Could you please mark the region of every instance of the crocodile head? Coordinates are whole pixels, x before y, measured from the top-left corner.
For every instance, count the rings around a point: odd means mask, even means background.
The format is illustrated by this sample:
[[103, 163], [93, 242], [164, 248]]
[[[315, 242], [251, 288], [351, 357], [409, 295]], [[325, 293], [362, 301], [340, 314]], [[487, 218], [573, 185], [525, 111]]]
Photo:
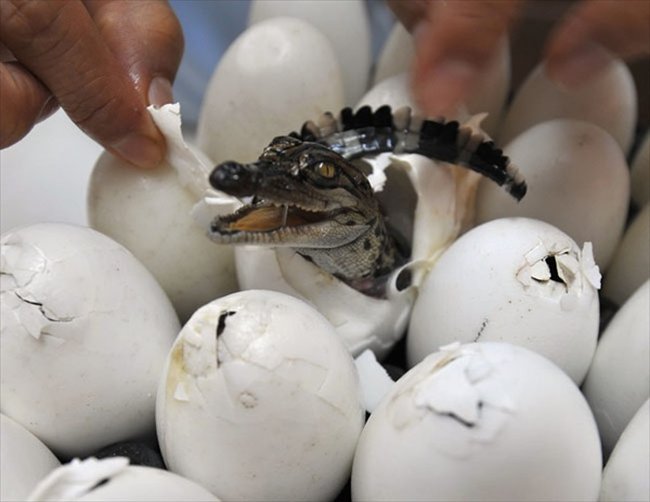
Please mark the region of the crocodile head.
[[280, 136], [273, 140], [256, 162], [248, 164], [226, 162], [217, 166], [210, 175], [210, 183], [216, 189], [237, 197], [252, 197], [252, 202], [243, 206], [233, 214], [217, 217], [211, 224], [209, 235], [215, 242], [227, 244], [252, 244], [273, 247], [292, 247], [301, 254], [308, 257], [323, 269], [345, 280], [373, 277], [387, 273], [395, 263], [395, 251], [392, 239], [387, 233], [377, 200], [365, 175], [358, 167], [324, 145], [301, 140], [290, 136]]

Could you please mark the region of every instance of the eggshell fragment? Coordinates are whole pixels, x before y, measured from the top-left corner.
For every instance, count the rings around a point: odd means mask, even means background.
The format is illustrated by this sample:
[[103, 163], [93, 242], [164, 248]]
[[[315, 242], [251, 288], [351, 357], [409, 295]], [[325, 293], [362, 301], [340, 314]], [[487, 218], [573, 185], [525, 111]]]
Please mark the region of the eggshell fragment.
[[500, 342], [449, 346], [429, 356], [401, 378], [370, 417], [361, 435], [354, 460], [352, 479], [352, 499], [356, 501], [376, 500], [477, 501], [511, 500], [596, 500], [601, 479], [601, 459], [598, 433], [589, 409], [578, 389], [564, 373], [546, 359], [523, 348]]
[[341, 67], [345, 101], [348, 106], [354, 104], [364, 92], [368, 83], [371, 63], [370, 28], [365, 2], [361, 0], [348, 0], [344, 2], [333, 2], [329, 0], [275, 0], [271, 2], [263, 0], [256, 0], [251, 3], [249, 14], [249, 25], [278, 16], [289, 16], [307, 21], [325, 35], [333, 48]]
[[638, 213], [626, 231], [615, 252], [603, 284], [603, 295], [618, 305], [622, 305], [633, 292], [646, 280], [650, 277], [650, 204], [647, 205]]
[[50, 474], [37, 485], [29, 496], [29, 502], [70, 501], [122, 501], [126, 502], [201, 501], [219, 501], [216, 497], [198, 484], [171, 472], [155, 468], [129, 465], [129, 459], [122, 457], [116, 457], [99, 460], [92, 457], [82, 461], [75, 459], [70, 463], [62, 466]]
[[650, 401], [646, 401], [639, 409], [623, 432], [605, 467], [599, 500], [605, 502], [633, 502], [650, 500], [650, 452]]
[[[193, 220], [192, 211], [197, 201], [209, 187], [207, 177], [212, 165], [198, 152], [190, 150], [182, 138], [179, 105], [166, 105], [163, 109], [151, 110], [167, 141], [168, 153], [166, 161], [155, 170], [137, 169], [108, 152], [102, 154], [95, 165], [88, 188], [88, 215], [90, 226], [114, 239], [131, 251], [154, 275], [169, 297], [182, 321], [186, 321], [197, 308], [214, 299], [232, 292], [237, 288], [234, 265], [234, 255], [231, 246], [215, 246], [207, 237], [204, 230]], [[240, 204], [236, 200], [223, 197], [225, 204], [214, 213], [230, 212]], [[171, 122], [165, 130], [163, 120]]]
[[642, 207], [650, 201], [650, 131], [646, 133], [644, 139], [634, 157], [631, 167], [631, 193], [632, 199], [637, 206]]
[[581, 382], [587, 371], [595, 350], [599, 323], [599, 304], [597, 292], [600, 276], [588, 243], [581, 250], [571, 238], [553, 226], [540, 221], [524, 218], [504, 218], [483, 224], [464, 234], [445, 251], [424, 280], [412, 313], [407, 338], [407, 356], [410, 366], [414, 365], [441, 346], [457, 341], [464, 343], [493, 341], [513, 343], [542, 354], [560, 367], [577, 383]]
[[479, 223], [506, 216], [521, 216], [543, 220], [554, 225], [568, 234], [578, 242], [592, 241], [597, 264], [603, 268], [607, 266], [622, 235], [629, 203], [629, 170], [620, 148], [607, 132], [592, 124], [573, 120], [557, 119], [536, 125], [519, 136], [505, 147], [505, 153], [520, 170], [527, 181], [528, 191], [521, 201], [517, 202], [485, 180], [479, 188], [476, 204], [476, 218]]
[[255, 161], [272, 138], [296, 130], [306, 121], [313, 119], [328, 111], [337, 114], [344, 104], [342, 79], [340, 65], [327, 38], [306, 21], [293, 18], [274, 18], [252, 25], [236, 39], [223, 56], [210, 81], [202, 107], [197, 131], [198, 145], [215, 164], [229, 160], [248, 162]]
[[49, 449], [35, 436], [18, 423], [4, 415], [0, 413], [0, 480], [0, 500], [8, 502], [13, 501], [23, 501], [39, 480], [61, 464]]
[[627, 152], [633, 139], [637, 110], [637, 96], [631, 72], [622, 60], [614, 59], [606, 70], [583, 86], [569, 90], [564, 88], [548, 79], [542, 64], [536, 67], [518, 90], [504, 119], [499, 136], [499, 141], [504, 145], [530, 127], [542, 122], [559, 118], [575, 119], [592, 123], [607, 131], [616, 140], [623, 152]]
[[153, 432], [155, 391], [166, 355], [179, 329], [178, 320], [169, 300], [149, 272], [123, 247], [102, 234], [88, 228], [59, 224], [38, 224], [7, 233], [1, 239], [1, 334], [0, 339], [2, 412], [26, 427], [60, 456], [83, 455], [110, 443]]
[[157, 401], [157, 432], [165, 463], [173, 471], [196, 481], [225, 500], [331, 500], [347, 481], [357, 439], [363, 423], [357, 374], [352, 360], [329, 323], [316, 311], [303, 302], [282, 293], [254, 290], [236, 293], [212, 302], [196, 312], [182, 330], [171, 351], [160, 384]]
[[639, 407], [650, 395], [650, 309], [650, 281], [646, 281], [627, 301], [615, 315], [600, 338], [592, 364], [584, 383], [583, 390], [597, 421], [604, 449], [607, 453], [611, 451], [623, 430]]

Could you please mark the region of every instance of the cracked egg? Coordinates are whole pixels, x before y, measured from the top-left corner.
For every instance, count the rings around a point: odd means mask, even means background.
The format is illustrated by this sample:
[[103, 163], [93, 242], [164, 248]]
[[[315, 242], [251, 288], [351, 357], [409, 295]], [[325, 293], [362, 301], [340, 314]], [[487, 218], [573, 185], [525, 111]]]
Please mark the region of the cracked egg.
[[566, 375], [548, 360], [526, 349], [505, 343], [453, 344], [430, 355], [402, 377], [374, 410], [361, 435], [355, 456], [352, 475], [352, 500], [439, 500], [443, 501], [462, 500], [483, 501], [506, 500], [597, 500], [601, 476], [601, 456], [598, 432], [587, 403], [579, 390]]
[[364, 160], [368, 165], [368, 179], [378, 197], [390, 229], [398, 242], [404, 242], [411, 251], [406, 263], [396, 268], [385, 280], [385, 293], [375, 296], [363, 293], [321, 269], [312, 262], [288, 248], [269, 249], [252, 246], [239, 246], [235, 248], [235, 260], [239, 284], [242, 289], [266, 289], [284, 292], [310, 303], [333, 324], [349, 351], [355, 356], [369, 348], [380, 358], [384, 357], [397, 341], [403, 336], [417, 292], [418, 286], [439, 255], [457, 236], [466, 223], [471, 211], [473, 198], [480, 175], [465, 168], [431, 160], [416, 154], [402, 155], [382, 154], [374, 158]]
[[167, 354], [180, 327], [171, 303], [150, 273], [121, 245], [94, 230], [78, 226], [51, 223], [33, 225], [3, 234], [0, 242], [1, 318], [0, 340], [2, 412], [28, 429], [61, 457], [83, 455], [111, 443], [153, 432], [156, 385]]
[[69, 463], [61, 466], [42, 479], [34, 488], [27, 499], [31, 502], [65, 501], [70, 502], [110, 501], [117, 502], [165, 502], [169, 501], [182, 502], [188, 501], [199, 502], [220, 502], [217, 498], [200, 485], [166, 470], [137, 465], [129, 465], [129, 459], [125, 457], [115, 457], [100, 459], [90, 457], [84, 460], [74, 459]]
[[332, 500], [347, 481], [356, 444], [364, 419], [358, 380], [353, 360], [326, 319], [302, 301], [277, 292], [252, 290], [227, 295], [199, 309], [181, 331], [170, 353], [160, 383], [156, 406], [158, 439], [165, 462], [170, 470], [200, 483], [224, 500]]
[[457, 341], [464, 343], [490, 341], [507, 342], [526, 347], [547, 357], [561, 368], [578, 384], [583, 380], [595, 352], [599, 322], [599, 300], [600, 274], [589, 242], [582, 249], [567, 235], [550, 224], [527, 218], [503, 218], [486, 223], [474, 228], [455, 241], [442, 255], [423, 283], [411, 317], [407, 339], [407, 354], [410, 365], [414, 365], [439, 347]]

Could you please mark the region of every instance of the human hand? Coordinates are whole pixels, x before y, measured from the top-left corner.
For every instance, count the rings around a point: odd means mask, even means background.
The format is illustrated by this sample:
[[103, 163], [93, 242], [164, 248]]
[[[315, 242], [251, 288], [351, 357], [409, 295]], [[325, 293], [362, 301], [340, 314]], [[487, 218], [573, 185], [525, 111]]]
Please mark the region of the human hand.
[[[502, 37], [516, 20], [523, 6], [523, 0], [466, 0], [460, 1], [388, 0], [390, 7], [403, 24], [414, 34], [416, 53], [412, 83], [414, 94], [424, 111], [431, 115], [445, 114], [466, 98], [475, 87], [494, 55]], [[650, 54], [650, 2], [629, 0], [581, 0], [557, 24], [547, 40], [544, 55], [546, 71], [550, 78], [568, 88], [574, 88], [586, 82], [605, 68], [614, 55], [630, 61]]]
[[146, 110], [148, 104], [163, 104], [172, 100], [171, 85], [183, 53], [183, 38], [180, 24], [166, 2], [154, 0], [125, 1], [121, 0], [0, 0], [0, 51], [2, 55], [0, 66], [0, 146], [4, 148], [18, 141], [36, 124], [61, 106], [78, 126], [107, 149], [128, 161], [141, 167], [154, 167], [162, 161], [165, 153], [165, 142]]

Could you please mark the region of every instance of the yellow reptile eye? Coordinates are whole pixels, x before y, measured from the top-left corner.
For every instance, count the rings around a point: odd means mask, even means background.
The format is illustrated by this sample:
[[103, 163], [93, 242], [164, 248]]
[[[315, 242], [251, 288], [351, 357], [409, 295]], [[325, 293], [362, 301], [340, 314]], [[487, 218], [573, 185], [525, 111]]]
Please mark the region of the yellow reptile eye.
[[317, 165], [317, 171], [319, 175], [325, 178], [331, 179], [335, 176], [337, 172], [336, 168], [333, 164], [329, 163], [322, 162]]

